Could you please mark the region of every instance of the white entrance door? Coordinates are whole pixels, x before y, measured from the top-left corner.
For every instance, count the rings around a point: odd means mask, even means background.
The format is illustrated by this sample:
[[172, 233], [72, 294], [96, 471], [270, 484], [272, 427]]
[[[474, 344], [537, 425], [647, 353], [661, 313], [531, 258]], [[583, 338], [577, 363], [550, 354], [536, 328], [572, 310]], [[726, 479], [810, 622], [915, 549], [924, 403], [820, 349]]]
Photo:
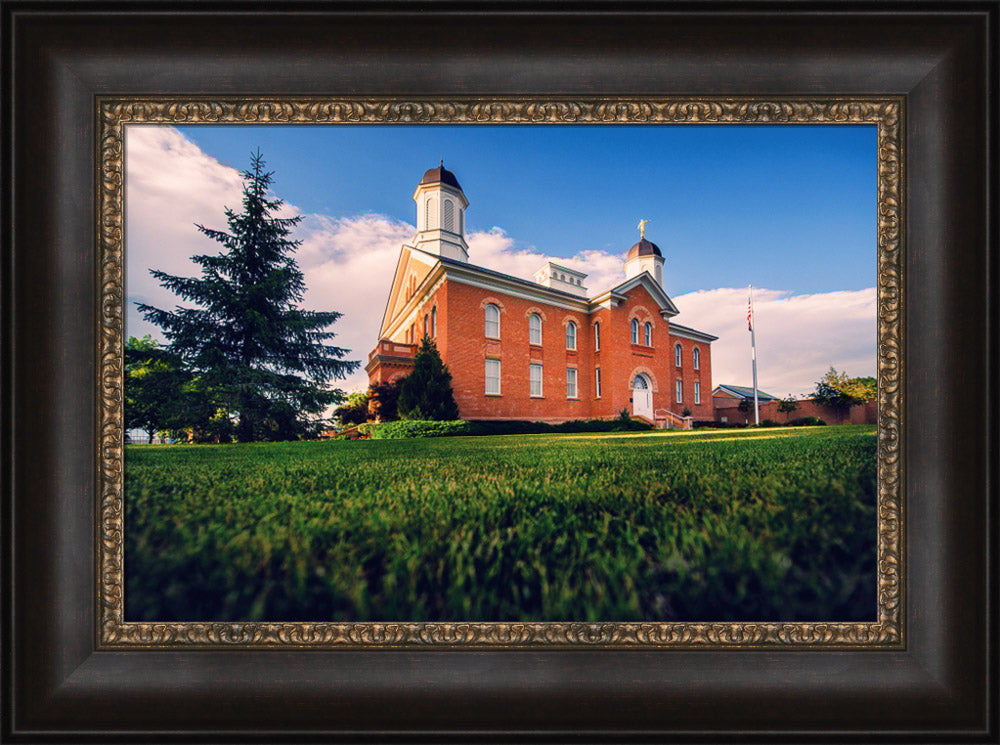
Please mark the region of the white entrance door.
[[648, 380], [645, 375], [640, 374], [635, 377], [633, 384], [632, 396], [633, 404], [633, 415], [638, 416], [643, 416], [651, 420], [653, 419], [652, 395], [651, 387]]

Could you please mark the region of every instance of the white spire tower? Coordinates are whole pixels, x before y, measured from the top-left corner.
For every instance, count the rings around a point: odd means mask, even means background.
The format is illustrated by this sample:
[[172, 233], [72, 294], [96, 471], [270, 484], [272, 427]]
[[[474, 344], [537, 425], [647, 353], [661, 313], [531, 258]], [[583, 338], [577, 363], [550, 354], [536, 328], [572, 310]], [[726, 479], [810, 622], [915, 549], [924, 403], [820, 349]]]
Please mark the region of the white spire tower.
[[464, 215], [468, 202], [454, 174], [444, 168], [442, 159], [439, 167], [428, 170], [415, 190], [413, 198], [417, 206], [417, 231], [413, 244], [417, 248], [432, 254], [468, 263], [468, 246], [464, 236], [465, 220]]

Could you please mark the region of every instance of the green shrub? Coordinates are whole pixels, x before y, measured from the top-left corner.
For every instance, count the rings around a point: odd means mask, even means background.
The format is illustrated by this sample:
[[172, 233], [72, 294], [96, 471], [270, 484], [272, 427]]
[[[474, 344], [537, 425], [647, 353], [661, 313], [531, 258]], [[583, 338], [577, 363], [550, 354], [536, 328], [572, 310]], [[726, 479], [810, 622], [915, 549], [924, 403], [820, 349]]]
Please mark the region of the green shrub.
[[824, 426], [827, 424], [825, 421], [814, 416], [808, 416], [795, 419], [788, 422], [786, 426]]
[[372, 422], [369, 422], [358, 425], [358, 431], [360, 435], [368, 437], [373, 437], [375, 431], [380, 425]]
[[778, 422], [768, 418], [762, 420], [760, 426], [763, 427], [774, 427], [783, 426]]
[[382, 423], [373, 430], [371, 437], [376, 440], [386, 440], [431, 437], [441, 437], [465, 435], [469, 434], [469, 424], [462, 420], [437, 421], [425, 420], [398, 420], [400, 421]]
[[504, 421], [481, 420], [469, 422], [470, 430], [465, 434], [480, 436], [523, 434], [572, 433], [594, 433], [624, 431], [647, 431], [654, 428], [650, 424], [629, 419], [625, 420], [620, 417], [612, 420], [572, 420], [556, 424], [516, 420]]

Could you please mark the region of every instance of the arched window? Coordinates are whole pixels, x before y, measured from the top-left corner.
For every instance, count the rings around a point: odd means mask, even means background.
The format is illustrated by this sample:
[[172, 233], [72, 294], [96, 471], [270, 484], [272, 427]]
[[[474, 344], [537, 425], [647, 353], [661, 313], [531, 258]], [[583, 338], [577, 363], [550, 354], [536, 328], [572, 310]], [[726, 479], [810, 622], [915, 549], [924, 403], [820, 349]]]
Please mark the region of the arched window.
[[443, 228], [448, 231], [454, 231], [454, 203], [450, 200], [444, 200], [443, 207]]
[[426, 201], [425, 225], [425, 229], [432, 229], [437, 227], [437, 221], [435, 213], [436, 205], [436, 200], [432, 197]]
[[644, 322], [644, 344], [647, 346], [652, 346], [652, 326], [650, 322]]
[[693, 365], [693, 369], [698, 370], [700, 367], [700, 351], [697, 347], [692, 350]]
[[570, 321], [566, 327], [566, 348], [569, 350], [575, 350], [576, 348], [577, 327], [574, 321]]
[[682, 347], [679, 343], [675, 347], [675, 364], [678, 368], [682, 366]]
[[428, 336], [429, 332], [429, 317], [426, 313], [423, 318], [423, 324], [422, 333], [423, 337]]
[[436, 339], [437, 331], [437, 317], [436, 306], [434, 306], [431, 311], [431, 336]]
[[594, 337], [595, 351], [600, 351], [600, 323], [596, 322], [594, 325]]
[[486, 305], [485, 310], [485, 336], [492, 338], [500, 338], [500, 312], [498, 307], [491, 303]]
[[637, 319], [632, 319], [631, 324], [631, 342], [634, 344], [638, 344], [639, 334], [639, 323]]
[[529, 317], [529, 343], [535, 345], [541, 345], [542, 341], [542, 321], [541, 316], [537, 313], [532, 313]]

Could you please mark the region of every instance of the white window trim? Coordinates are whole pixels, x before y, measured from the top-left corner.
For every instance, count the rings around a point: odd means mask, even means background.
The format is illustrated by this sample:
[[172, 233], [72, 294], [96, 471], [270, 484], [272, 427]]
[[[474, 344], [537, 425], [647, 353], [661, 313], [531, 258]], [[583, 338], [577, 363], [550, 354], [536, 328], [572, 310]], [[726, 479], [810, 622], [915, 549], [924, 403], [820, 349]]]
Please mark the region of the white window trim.
[[652, 346], [652, 325], [648, 321], [643, 324], [643, 337], [645, 346]]
[[676, 403], [683, 403], [683, 380], [678, 379], [675, 384]]
[[639, 331], [640, 325], [638, 319], [633, 318], [631, 321], [631, 344], [638, 344], [639, 336]]
[[[566, 369], [567, 391], [567, 399], [579, 399], [579, 379], [577, 368], [570, 367]], [[573, 392], [571, 396], [569, 389], [569, 382], [572, 376], [573, 384]]]
[[600, 352], [600, 321], [594, 323], [594, 331], [595, 351]]
[[601, 398], [601, 370], [598, 366], [595, 370], [595, 398]]
[[[577, 344], [578, 328], [576, 323], [572, 321], [567, 323], [566, 330], [566, 348], [570, 351], [577, 351]], [[570, 329], [572, 329], [572, 347], [570, 344]]]
[[682, 347], [680, 344], [676, 344], [674, 349], [675, 363], [675, 367], [682, 367]]
[[[529, 363], [529, 398], [544, 398], [544, 370], [543, 365], [535, 363]], [[538, 369], [538, 393], [531, 393], [531, 387], [532, 383], [531, 376], [533, 369]]]
[[[499, 307], [493, 303], [488, 303], [484, 309], [484, 334], [487, 338], [496, 339], [500, 339], [501, 330], [500, 311]], [[489, 321], [486, 317], [492, 307], [496, 313], [496, 336], [489, 334]]]
[[[529, 344], [537, 346], [542, 346], [542, 319], [540, 313], [531, 313], [529, 316]], [[538, 341], [534, 341], [533, 336], [533, 332], [534, 330], [532, 325], [535, 319], [537, 319], [538, 337]]]
[[694, 385], [694, 404], [698, 406], [701, 402], [700, 389], [700, 382], [695, 380]]
[[700, 350], [695, 346], [692, 351], [693, 363], [693, 370], [700, 370]]
[[[501, 372], [502, 372], [501, 361], [496, 359], [487, 358], [484, 365], [485, 375], [485, 395], [490, 396], [498, 396], [502, 395], [502, 387], [501, 383], [502, 379]], [[497, 389], [495, 392], [489, 390], [490, 377], [489, 370], [491, 363], [495, 363], [496, 367], [496, 381]]]

